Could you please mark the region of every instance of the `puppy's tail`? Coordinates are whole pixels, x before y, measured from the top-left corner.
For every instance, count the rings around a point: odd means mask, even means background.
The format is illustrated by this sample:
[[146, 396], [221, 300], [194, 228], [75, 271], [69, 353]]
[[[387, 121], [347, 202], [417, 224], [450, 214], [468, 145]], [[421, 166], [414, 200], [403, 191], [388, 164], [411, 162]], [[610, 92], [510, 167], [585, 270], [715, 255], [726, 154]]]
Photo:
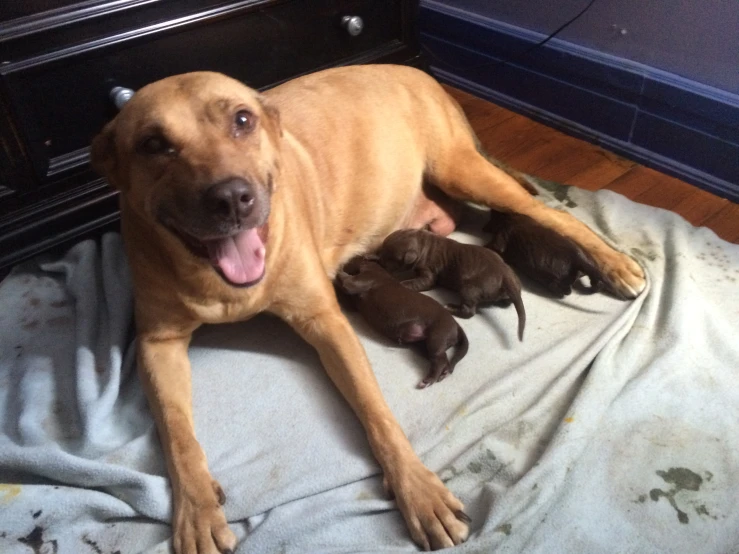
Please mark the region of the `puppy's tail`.
[[509, 298], [513, 303], [517, 313], [519, 322], [518, 329], [518, 336], [520, 341], [522, 341], [526, 320], [526, 315], [524, 305], [521, 296], [521, 285], [519, 280], [511, 268], [509, 268], [504, 277], [504, 286]]
[[457, 363], [463, 359], [468, 352], [469, 342], [466, 334], [461, 326], [457, 322], [457, 342], [455, 345], [455, 351], [450, 362], [450, 371], [453, 371]]

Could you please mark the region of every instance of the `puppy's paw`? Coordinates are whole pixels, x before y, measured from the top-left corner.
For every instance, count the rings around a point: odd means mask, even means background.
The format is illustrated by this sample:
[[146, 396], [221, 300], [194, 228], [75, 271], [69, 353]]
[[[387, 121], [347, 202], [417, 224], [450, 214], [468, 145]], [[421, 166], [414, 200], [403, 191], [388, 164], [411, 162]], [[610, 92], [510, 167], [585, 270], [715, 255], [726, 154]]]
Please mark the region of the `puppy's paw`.
[[464, 506], [445, 486], [438, 477], [419, 462], [400, 468], [397, 473], [387, 477], [387, 483], [394, 493], [399, 508], [404, 517], [413, 540], [424, 550], [436, 550], [457, 545], [465, 541], [468, 536], [470, 519], [463, 511]]
[[600, 268], [602, 272], [605, 284], [614, 294], [626, 299], [636, 298], [646, 288], [646, 280], [644, 272], [640, 265], [630, 257], [622, 253], [610, 249], [608, 250], [602, 250], [593, 256]]
[[176, 554], [224, 554], [233, 552], [236, 546], [236, 537], [229, 528], [223, 511], [220, 506], [225, 502], [225, 495], [219, 484], [213, 479], [211, 489], [201, 489], [198, 495], [194, 495], [189, 492], [183, 492], [176, 497], [173, 524], [173, 546]]
[[460, 318], [467, 319], [471, 318], [476, 314], [476, 310], [467, 305], [445, 304], [444, 307], [448, 311], [453, 315]]

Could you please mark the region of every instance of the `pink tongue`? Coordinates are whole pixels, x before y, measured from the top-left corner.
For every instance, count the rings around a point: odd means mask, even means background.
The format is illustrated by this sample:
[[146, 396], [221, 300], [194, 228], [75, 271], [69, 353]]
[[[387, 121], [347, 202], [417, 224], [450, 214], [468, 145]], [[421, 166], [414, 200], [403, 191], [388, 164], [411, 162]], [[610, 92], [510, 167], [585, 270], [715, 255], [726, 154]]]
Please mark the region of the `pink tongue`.
[[265, 247], [259, 236], [256, 227], [241, 232], [231, 237], [209, 241], [205, 242], [212, 264], [219, 268], [228, 281], [237, 285], [247, 284], [260, 278], [264, 272], [265, 260]]

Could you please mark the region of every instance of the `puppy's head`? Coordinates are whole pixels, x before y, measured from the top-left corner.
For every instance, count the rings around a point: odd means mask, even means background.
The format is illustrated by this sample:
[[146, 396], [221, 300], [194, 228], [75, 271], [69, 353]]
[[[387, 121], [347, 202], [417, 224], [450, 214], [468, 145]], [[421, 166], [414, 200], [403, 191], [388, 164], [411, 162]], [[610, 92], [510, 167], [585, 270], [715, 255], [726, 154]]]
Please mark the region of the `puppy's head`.
[[266, 104], [257, 92], [232, 79], [218, 73], [199, 72], [170, 77], [141, 88], [92, 142], [91, 163], [121, 194], [124, 205], [150, 224], [173, 236], [184, 251], [210, 265], [232, 286], [246, 286], [257, 283], [264, 274], [267, 243], [267, 224], [276, 175], [279, 169], [279, 149], [281, 133], [278, 111]]
[[423, 231], [408, 229], [392, 232], [384, 241], [379, 251], [379, 256], [381, 265], [391, 271], [398, 271], [415, 265], [420, 259], [422, 254], [421, 250], [422, 246], [419, 234]]

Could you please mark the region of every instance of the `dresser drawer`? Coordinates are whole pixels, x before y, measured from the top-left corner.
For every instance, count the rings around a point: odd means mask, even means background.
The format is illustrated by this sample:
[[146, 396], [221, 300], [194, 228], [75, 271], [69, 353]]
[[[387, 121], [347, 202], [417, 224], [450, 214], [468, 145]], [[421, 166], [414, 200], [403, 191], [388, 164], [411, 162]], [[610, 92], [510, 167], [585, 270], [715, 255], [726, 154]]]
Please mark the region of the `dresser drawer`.
[[[219, 71], [239, 79], [256, 88], [265, 88], [298, 75], [328, 66], [364, 61], [403, 48], [404, 2], [389, 0], [293, 0], [275, 3], [243, 2], [179, 18], [69, 46], [56, 51], [6, 63], [0, 67], [7, 110], [24, 125], [18, 131], [33, 177], [21, 186], [35, 188], [58, 180], [86, 165], [89, 142], [114, 113], [108, 92], [115, 86], [137, 89], [148, 83], [173, 74], [201, 70]], [[360, 34], [352, 35], [342, 21], [346, 16], [358, 16], [364, 24]]]

